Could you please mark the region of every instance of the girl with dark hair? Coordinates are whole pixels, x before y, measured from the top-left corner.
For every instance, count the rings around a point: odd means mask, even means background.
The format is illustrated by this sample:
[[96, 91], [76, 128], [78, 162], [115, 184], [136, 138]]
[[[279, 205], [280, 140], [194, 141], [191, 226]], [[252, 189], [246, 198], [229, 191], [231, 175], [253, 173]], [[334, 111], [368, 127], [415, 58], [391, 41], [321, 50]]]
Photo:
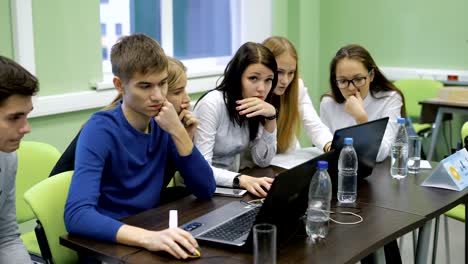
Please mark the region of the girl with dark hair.
[[266, 177], [259, 178], [237, 173], [242, 169], [256, 165], [262, 167], [267, 167], [276, 153], [276, 110], [272, 105], [266, 102], [271, 95], [272, 88], [276, 86], [277, 80], [277, 65], [273, 54], [262, 45], [257, 43], [247, 42], [240, 47], [225, 69], [222, 81], [215, 89], [206, 93], [196, 104], [194, 111], [200, 122], [194, 137], [194, 143], [207, 160], [212, 166], [217, 185], [222, 186], [247, 189], [251, 193], [260, 197], [265, 197], [274, 179]]
[[392, 144], [395, 138], [397, 127], [396, 118], [406, 116], [403, 95], [381, 72], [368, 51], [361, 46], [352, 44], [345, 46], [338, 50], [330, 65], [330, 81], [331, 93], [323, 96], [320, 106], [320, 116], [324, 124], [328, 126], [333, 134], [335, 130], [342, 128], [363, 123], [385, 117], [390, 117], [377, 157], [377, 161], [382, 161], [389, 156]]

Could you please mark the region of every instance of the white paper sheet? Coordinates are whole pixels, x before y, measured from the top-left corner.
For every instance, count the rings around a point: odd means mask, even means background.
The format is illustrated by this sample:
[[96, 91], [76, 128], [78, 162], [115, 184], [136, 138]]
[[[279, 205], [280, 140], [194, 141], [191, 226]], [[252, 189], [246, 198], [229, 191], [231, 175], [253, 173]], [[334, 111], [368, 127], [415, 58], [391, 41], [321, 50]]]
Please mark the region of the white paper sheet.
[[289, 152], [288, 153], [278, 154], [272, 159], [271, 164], [280, 167], [287, 169], [290, 169], [311, 159], [324, 153], [323, 151], [315, 147], [311, 147], [309, 148], [304, 148]]
[[420, 163], [420, 169], [432, 169], [432, 167], [429, 161], [427, 160], [421, 160]]

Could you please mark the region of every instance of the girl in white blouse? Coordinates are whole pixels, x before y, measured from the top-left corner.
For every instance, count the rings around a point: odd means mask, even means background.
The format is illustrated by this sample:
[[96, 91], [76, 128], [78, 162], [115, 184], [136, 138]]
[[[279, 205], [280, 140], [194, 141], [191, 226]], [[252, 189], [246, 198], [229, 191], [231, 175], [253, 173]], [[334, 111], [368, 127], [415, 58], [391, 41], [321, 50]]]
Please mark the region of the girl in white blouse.
[[[402, 94], [381, 72], [368, 51], [361, 46], [352, 44], [345, 46], [338, 50], [330, 65], [330, 81], [331, 93], [323, 96], [320, 106], [320, 116], [323, 122], [330, 128], [331, 132], [341, 128], [358, 124], [385, 117], [389, 117], [389, 121], [377, 157], [377, 161], [383, 161], [390, 153], [391, 145], [394, 140], [397, 129], [396, 119], [401, 116], [405, 116], [404, 98]], [[396, 240], [393, 240], [384, 246], [385, 257], [387, 262], [396, 263], [402, 263], [401, 258]], [[374, 263], [373, 258], [369, 255], [361, 260], [361, 264]]]
[[247, 189], [251, 193], [260, 197], [265, 197], [273, 181], [272, 178], [264, 177], [258, 178], [238, 173], [241, 169], [257, 165], [261, 167], [267, 167], [276, 153], [276, 111], [274, 107], [265, 101], [271, 94], [271, 88], [276, 86], [277, 80], [277, 67], [275, 59], [272, 53], [262, 45], [257, 43], [248, 42], [241, 46], [229, 63], [226, 68], [221, 82], [214, 90], [210, 91], [200, 98], [193, 111], [200, 121], [194, 137], [194, 143], [212, 167], [217, 185], [222, 186]]
[[332, 133], [336, 130], [341, 128], [363, 123], [385, 117], [389, 117], [389, 121], [376, 160], [381, 162], [390, 155], [391, 145], [394, 141], [397, 129], [396, 118], [405, 116], [404, 98], [402, 94], [381, 72], [367, 50], [361, 46], [352, 44], [341, 48], [332, 60], [330, 66], [330, 81], [331, 92], [323, 97], [320, 106], [320, 116], [324, 124], [327, 125]]
[[298, 56], [294, 45], [286, 38], [277, 36], [273, 36], [266, 39], [263, 43], [274, 54], [278, 67], [278, 82], [276, 87], [273, 92], [272, 103], [278, 110], [277, 152], [282, 153], [294, 150], [299, 145], [296, 137], [302, 124], [309, 138], [314, 145], [325, 151], [329, 150], [333, 136], [328, 129], [322, 122], [318, 116], [302, 80], [299, 76], [298, 72]]

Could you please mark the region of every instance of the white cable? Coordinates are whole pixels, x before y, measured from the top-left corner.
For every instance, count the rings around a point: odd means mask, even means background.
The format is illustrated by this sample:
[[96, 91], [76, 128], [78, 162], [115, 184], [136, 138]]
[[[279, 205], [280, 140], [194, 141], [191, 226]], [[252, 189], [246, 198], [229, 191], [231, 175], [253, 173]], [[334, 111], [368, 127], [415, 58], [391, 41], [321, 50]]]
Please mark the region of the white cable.
[[312, 210], [322, 212], [326, 212], [332, 214], [343, 214], [356, 216], [360, 220], [353, 222], [344, 222], [338, 221], [334, 219], [331, 217], [329, 217], [330, 220], [335, 223], [345, 225], [352, 225], [361, 223], [363, 220], [362, 216], [352, 212], [346, 212], [348, 211], [343, 212], [339, 212], [323, 210], [315, 208], [312, 208]]
[[[328, 218], [333, 222], [337, 224], [348, 225], [354, 225], [363, 222], [363, 217], [358, 214], [351, 212], [346, 211], [344, 212], [338, 212], [332, 211], [322, 210], [315, 208], [313, 208], [313, 210], [323, 212], [327, 212], [331, 214], [340, 214], [351, 215], [357, 217], [359, 220], [352, 222], [343, 222], [336, 220], [331, 217]], [[264, 201], [264, 198], [260, 198], [262, 199], [257, 199], [246, 202], [245, 203], [252, 206], [258, 207], [262, 205]]]

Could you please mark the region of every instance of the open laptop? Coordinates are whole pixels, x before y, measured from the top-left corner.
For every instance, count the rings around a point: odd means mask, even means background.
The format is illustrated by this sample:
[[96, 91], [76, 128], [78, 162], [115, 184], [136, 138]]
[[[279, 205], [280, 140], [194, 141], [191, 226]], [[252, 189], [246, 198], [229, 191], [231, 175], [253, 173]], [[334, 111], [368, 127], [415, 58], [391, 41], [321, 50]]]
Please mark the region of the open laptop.
[[302, 216], [303, 217], [307, 208], [308, 198], [308, 190], [310, 181], [316, 170], [318, 160], [328, 160], [333, 157], [333, 151], [321, 155], [315, 158], [279, 174], [275, 179], [267, 196], [262, 204], [251, 205], [244, 201], [234, 201], [189, 222], [182, 225], [181, 228], [188, 231], [198, 240], [236, 246], [246, 246], [248, 249], [252, 240], [252, 226], [256, 223], [267, 223], [274, 224], [277, 228], [277, 244], [280, 246], [299, 231], [302, 233], [304, 229]]
[[387, 117], [381, 119], [345, 128], [335, 131], [332, 147], [332, 151], [325, 153], [280, 174], [276, 177], [266, 198], [261, 206], [255, 206], [242, 201], [234, 201], [189, 222], [182, 225], [182, 228], [190, 232], [197, 240], [236, 246], [244, 246], [248, 247], [252, 240], [252, 226], [256, 223], [270, 223], [277, 226], [277, 244], [280, 246], [297, 233], [304, 231], [303, 220], [308, 201], [308, 190], [311, 178], [315, 173], [318, 160], [326, 160], [329, 164], [329, 172], [333, 188], [335, 193], [337, 184], [337, 165], [339, 154], [343, 146], [344, 137], [352, 137], [354, 141], [354, 147], [358, 155], [359, 164], [358, 177], [362, 178], [370, 175], [376, 162], [376, 158], [389, 118]]
[[337, 176], [338, 160], [340, 152], [344, 145], [344, 138], [349, 137], [353, 138], [353, 145], [358, 157], [358, 179], [362, 179], [370, 175], [376, 164], [376, 158], [380, 148], [381, 144], [389, 119], [390, 118], [386, 117], [365, 123], [343, 128], [335, 131], [331, 147], [335, 151], [334, 157], [329, 162], [329, 170], [328, 170], [333, 182], [333, 178]]

